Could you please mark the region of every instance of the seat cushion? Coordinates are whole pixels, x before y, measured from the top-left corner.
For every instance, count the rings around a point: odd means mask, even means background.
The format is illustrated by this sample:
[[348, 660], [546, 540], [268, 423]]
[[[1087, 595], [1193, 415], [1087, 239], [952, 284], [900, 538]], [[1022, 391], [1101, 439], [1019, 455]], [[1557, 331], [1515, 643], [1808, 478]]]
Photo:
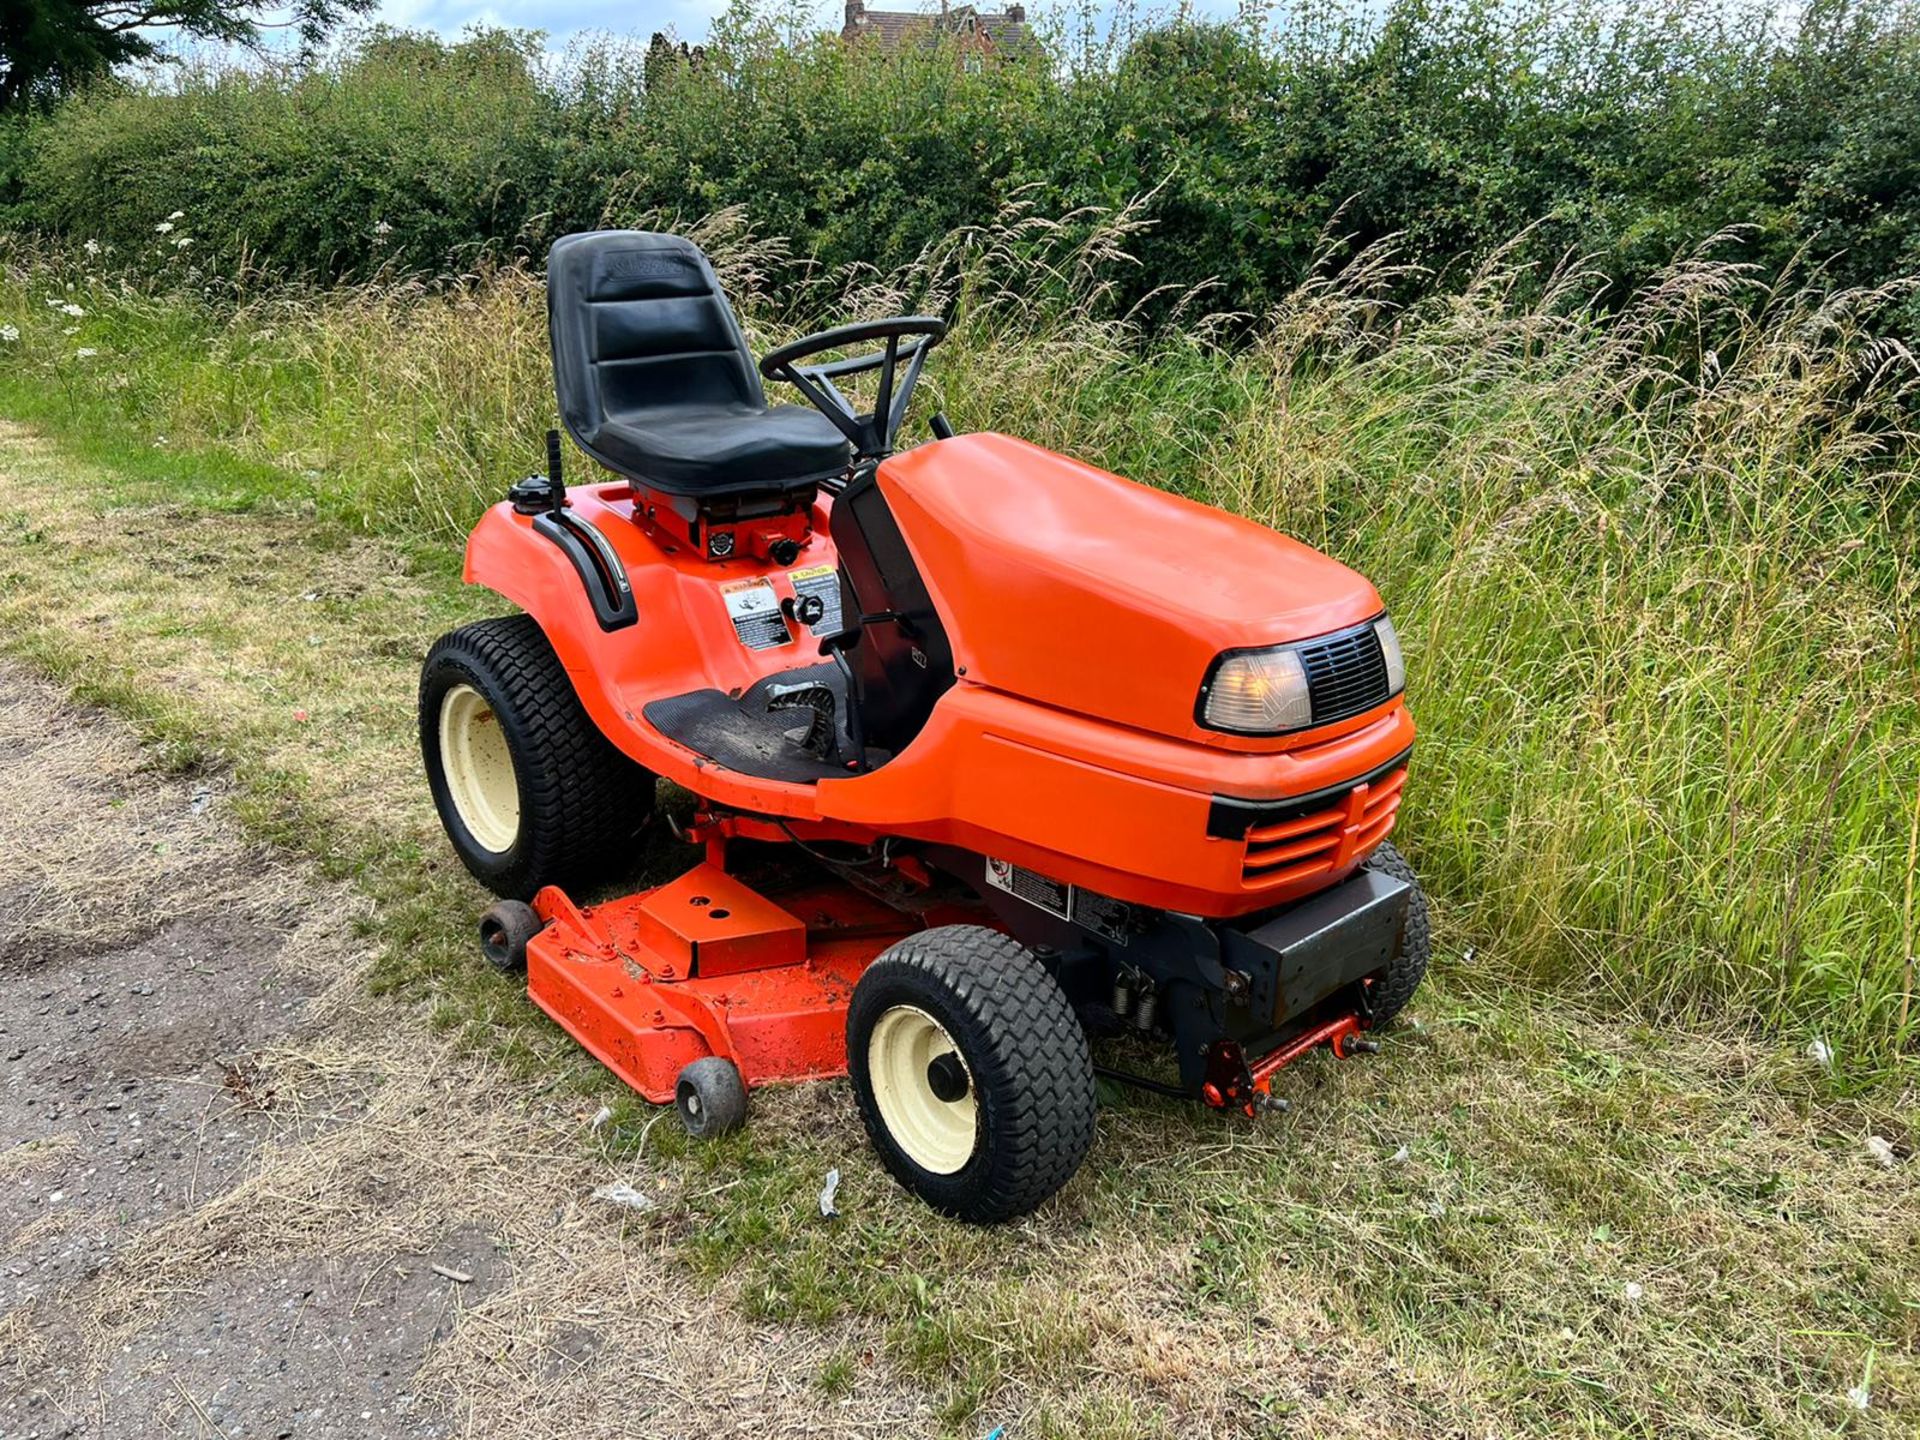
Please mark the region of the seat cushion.
[[787, 405], [763, 410], [742, 405], [685, 405], [631, 413], [604, 421], [590, 447], [624, 472], [674, 490], [708, 492], [733, 489], [808, 485], [845, 471], [850, 459], [850, 446], [839, 430], [819, 412], [807, 407]]

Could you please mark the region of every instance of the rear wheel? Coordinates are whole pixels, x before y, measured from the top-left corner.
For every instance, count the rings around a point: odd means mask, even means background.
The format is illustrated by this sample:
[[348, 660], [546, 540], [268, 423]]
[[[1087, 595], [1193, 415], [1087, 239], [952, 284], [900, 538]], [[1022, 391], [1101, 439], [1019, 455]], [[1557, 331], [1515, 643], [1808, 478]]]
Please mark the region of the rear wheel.
[[953, 926], [928, 930], [895, 944], [869, 967], [855, 991], [847, 1022], [849, 1071], [864, 1123], [882, 1161], [899, 1182], [945, 1214], [977, 1223], [999, 1222], [1031, 1211], [1061, 1188], [1079, 1167], [1093, 1141], [1095, 1108], [1094, 1076], [1085, 1036], [1059, 983], [1017, 941], [982, 927]]
[[565, 671], [535, 620], [518, 615], [469, 625], [435, 643], [423, 665], [419, 702], [422, 753], [437, 810], [456, 851], [469, 870], [498, 896], [525, 900], [545, 884], [584, 885], [618, 872], [632, 862], [633, 842], [653, 805], [654, 778], [615, 748], [588, 718]]
[[1412, 867], [1392, 843], [1382, 843], [1367, 861], [1365, 866], [1408, 883], [1411, 887], [1402, 948], [1393, 962], [1368, 980], [1369, 1028], [1381, 1028], [1394, 1018], [1411, 999], [1427, 971], [1431, 954], [1431, 933], [1429, 909], [1424, 892]]

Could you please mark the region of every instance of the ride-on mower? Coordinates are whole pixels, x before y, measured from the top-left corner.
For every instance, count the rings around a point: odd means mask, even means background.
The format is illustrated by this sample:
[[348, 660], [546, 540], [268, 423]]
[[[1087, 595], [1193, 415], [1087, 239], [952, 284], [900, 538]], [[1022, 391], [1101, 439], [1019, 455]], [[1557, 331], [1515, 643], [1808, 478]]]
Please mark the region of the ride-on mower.
[[[1097, 1072], [1251, 1115], [1270, 1107], [1276, 1070], [1319, 1045], [1346, 1056], [1405, 1005], [1428, 964], [1427, 907], [1411, 870], [1389, 844], [1413, 741], [1399, 645], [1374, 587], [1338, 562], [1258, 525], [999, 434], [958, 434], [935, 413], [926, 444], [894, 448], [941, 320], [908, 316], [829, 329], [754, 359], [707, 258], [684, 238], [623, 230], [566, 236], [550, 252], [547, 302], [559, 413], [572, 440], [615, 478], [568, 487], [557, 432], [548, 436], [548, 473], [518, 482], [471, 532], [464, 573], [524, 612], [458, 629], [428, 653], [419, 692], [423, 756], [437, 808], [461, 860], [503, 900], [482, 917], [482, 948], [503, 969], [525, 965], [531, 999], [623, 1080], [704, 1138], [741, 1124], [751, 1086], [848, 1074], [871, 1141], [898, 1181], [947, 1214], [986, 1223], [1031, 1211], [1071, 1178], [1093, 1141]], [[691, 819], [674, 827], [700, 856], [679, 878], [639, 893], [586, 904], [636, 859], [660, 777], [694, 795]], [[1095, 1067], [1087, 1037], [1120, 1031], [1172, 1043], [1161, 1078]], [[792, 385], [808, 405], [769, 405], [762, 378]]]

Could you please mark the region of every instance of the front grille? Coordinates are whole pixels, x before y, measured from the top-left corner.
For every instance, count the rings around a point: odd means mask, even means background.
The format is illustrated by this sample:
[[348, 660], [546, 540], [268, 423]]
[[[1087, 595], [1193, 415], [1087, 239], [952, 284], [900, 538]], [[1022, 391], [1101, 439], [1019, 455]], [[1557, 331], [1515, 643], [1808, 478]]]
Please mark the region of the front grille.
[[1265, 890], [1294, 886], [1341, 870], [1382, 841], [1393, 828], [1407, 773], [1403, 760], [1401, 767], [1369, 783], [1358, 784], [1329, 807], [1246, 830], [1242, 881], [1248, 889]]
[[1360, 714], [1385, 702], [1390, 697], [1387, 665], [1378, 635], [1370, 623], [1296, 648], [1306, 673], [1311, 698], [1313, 726], [1321, 726]]

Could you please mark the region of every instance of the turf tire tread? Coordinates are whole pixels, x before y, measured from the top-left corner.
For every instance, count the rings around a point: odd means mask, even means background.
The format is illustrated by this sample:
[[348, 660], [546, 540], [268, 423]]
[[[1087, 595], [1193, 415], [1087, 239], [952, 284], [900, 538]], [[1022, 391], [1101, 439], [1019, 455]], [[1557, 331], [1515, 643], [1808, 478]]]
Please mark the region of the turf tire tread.
[[523, 614], [477, 622], [450, 633], [431, 647], [422, 670], [422, 748], [431, 752], [437, 745], [437, 701], [427, 693], [427, 678], [449, 660], [485, 681], [478, 687], [504, 715], [521, 788], [522, 838], [509, 871], [486, 873], [463, 853], [471, 870], [504, 897], [526, 900], [543, 885], [584, 886], [622, 871], [633, 862], [633, 840], [653, 804], [654, 777], [611, 744], [586, 713], [570, 679], [536, 620]]
[[[929, 929], [896, 943], [866, 973], [879, 988], [895, 977], [948, 994], [967, 1018], [965, 1037], [956, 1036], [966, 1054], [991, 1125], [985, 1171], [962, 1203], [952, 1203], [927, 1195], [938, 1208], [975, 1223], [995, 1223], [1031, 1212], [1068, 1182], [1090, 1150], [1095, 1133], [1096, 1091], [1087, 1037], [1058, 982], [1021, 944], [1002, 933], [977, 926], [956, 925]], [[910, 1187], [927, 1194], [895, 1160], [868, 1085], [855, 1084], [864, 1123], [890, 1169]], [[849, 1048], [857, 1044], [850, 1023]], [[864, 1050], [857, 1065], [864, 1072]]]
[[1375, 984], [1372, 997], [1374, 1029], [1384, 1027], [1407, 1005], [1425, 976], [1431, 958], [1431, 919], [1425, 893], [1411, 865], [1391, 842], [1382, 843], [1367, 861], [1366, 866], [1412, 885], [1402, 950]]

